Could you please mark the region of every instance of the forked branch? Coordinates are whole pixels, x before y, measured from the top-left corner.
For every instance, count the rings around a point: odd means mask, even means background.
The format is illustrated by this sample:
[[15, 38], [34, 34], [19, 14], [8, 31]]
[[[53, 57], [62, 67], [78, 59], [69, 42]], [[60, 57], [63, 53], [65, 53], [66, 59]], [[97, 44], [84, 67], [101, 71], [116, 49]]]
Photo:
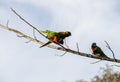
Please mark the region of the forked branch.
[[60, 46], [65, 50], [66, 50], [66, 48], [60, 44], [58, 43], [53, 42], [53, 41], [48, 38], [43, 34], [41, 33], [39, 29], [38, 29], [30, 23], [27, 21], [21, 16], [12, 8], [11, 9], [14, 13], [15, 14], [22, 20], [26, 23], [31, 27], [34, 29], [44, 37], [51, 41], [52, 42]]

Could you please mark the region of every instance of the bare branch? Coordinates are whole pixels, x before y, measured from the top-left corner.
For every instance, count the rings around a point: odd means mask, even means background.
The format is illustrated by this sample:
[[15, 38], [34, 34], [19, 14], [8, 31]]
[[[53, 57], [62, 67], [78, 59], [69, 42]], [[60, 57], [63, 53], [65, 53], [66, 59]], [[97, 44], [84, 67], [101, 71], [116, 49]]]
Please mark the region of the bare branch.
[[[29, 40], [39, 44], [41, 45], [45, 44], [44, 43], [40, 41], [29, 36], [24, 34], [24, 33], [21, 32], [12, 28], [10, 28], [0, 24], [0, 28], [10, 31], [16, 33], [18, 37], [23, 37]], [[52, 46], [48, 46], [51, 48], [55, 49], [59, 48], [62, 49], [60, 47]]]
[[115, 55], [113, 51], [107, 41], [104, 42], [108, 45], [106, 47], [111, 51], [113, 55], [114, 61], [117, 61], [115, 57]]
[[26, 23], [31, 27], [40, 33], [42, 36], [47, 37], [45, 35], [41, 33], [38, 29], [28, 22], [21, 16], [12, 8], [10, 9], [22, 20]]
[[43, 34], [35, 27], [30, 23], [27, 21], [21, 16], [12, 8], [10, 9], [22, 20], [26, 23], [31, 27], [34, 29], [44, 37], [51, 41], [52, 42], [60, 46], [65, 50], [67, 50], [65, 47], [58, 43], [53, 42], [52, 40], [48, 38]]
[[[67, 49], [65, 50], [64, 48], [56, 46], [51, 45], [47, 45], [47, 47], [58, 50], [63, 51], [64, 51], [77, 55], [85, 57], [97, 59], [101, 59], [101, 58], [93, 56], [92, 54], [89, 54], [81, 52], [78, 53], [78, 51], [75, 51], [71, 49]], [[21, 32], [12, 28], [8, 27], [5, 26], [0, 24], [0, 28], [13, 32], [17, 34], [18, 35], [22, 36], [27, 39], [40, 45], [41, 45], [45, 44], [39, 40], [33, 38], [25, 34], [24, 34]], [[115, 62], [114, 59], [108, 59], [104, 58], [101, 60], [112, 61], [110, 62]], [[120, 60], [119, 59], [115, 59], [118, 61], [115, 63], [120, 63]]]

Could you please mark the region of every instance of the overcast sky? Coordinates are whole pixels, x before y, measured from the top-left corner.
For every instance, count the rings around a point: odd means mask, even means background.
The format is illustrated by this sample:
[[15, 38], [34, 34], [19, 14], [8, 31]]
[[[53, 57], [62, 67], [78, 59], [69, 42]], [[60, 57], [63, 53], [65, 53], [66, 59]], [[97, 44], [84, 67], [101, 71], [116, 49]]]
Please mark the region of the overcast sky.
[[[17, 17], [10, 9], [10, 7], [14, 8], [17, 12], [21, 14], [24, 18], [30, 22], [39, 29], [43, 30], [50, 29], [48, 30], [59, 31], [71, 31], [72, 35], [72, 36], [66, 39], [67, 43], [71, 49], [77, 50], [76, 47], [76, 43], [78, 43], [81, 52], [91, 53], [90, 47], [92, 43], [92, 42], [96, 42], [103, 50], [106, 54], [107, 56], [112, 57], [112, 55], [110, 51], [106, 48], [106, 43], [105, 45], [104, 40], [108, 41], [111, 47], [115, 53], [116, 58], [120, 59], [119, 53], [120, 49], [120, 36], [119, 38], [120, 32], [120, 1], [118, 0], [0, 0], [0, 24], [6, 25], [8, 19], [9, 21], [9, 26], [20, 31], [24, 33], [32, 36], [32, 29], [26, 24]], [[29, 40], [27, 40], [22, 38], [18, 38], [15, 34], [7, 31], [0, 28], [0, 82], [59, 82], [63, 81], [74, 82], [80, 79], [84, 79], [89, 81], [91, 78], [97, 74], [102, 74], [99, 71], [100, 67], [105, 67], [106, 63], [112, 65], [116, 63], [105, 62], [107, 61], [102, 61], [96, 64], [91, 64], [89, 63], [94, 62], [98, 60], [83, 57], [68, 53], [65, 56], [61, 57], [55, 56], [56, 54], [58, 55], [63, 54], [63, 52], [51, 49], [46, 47], [42, 48], [39, 48], [40, 45], [31, 42], [27, 44], [25, 42]], [[40, 35], [38, 35], [39, 39], [43, 41], [47, 41], [45, 38]], [[114, 67], [115, 72], [116, 71], [120, 71], [120, 68]]]

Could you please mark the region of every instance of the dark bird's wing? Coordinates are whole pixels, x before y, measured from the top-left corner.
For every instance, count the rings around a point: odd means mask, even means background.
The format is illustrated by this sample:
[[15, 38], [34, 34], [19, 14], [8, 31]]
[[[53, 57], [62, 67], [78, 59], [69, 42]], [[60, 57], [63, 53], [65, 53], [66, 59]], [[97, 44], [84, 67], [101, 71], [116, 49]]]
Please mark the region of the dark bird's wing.
[[46, 46], [52, 42], [50, 41], [48, 41], [48, 42], [44, 44], [41, 46], [39, 47], [41, 48], [45, 46]]
[[110, 57], [106, 56], [100, 47], [97, 47], [97, 50], [101, 57], [105, 58], [109, 58]]

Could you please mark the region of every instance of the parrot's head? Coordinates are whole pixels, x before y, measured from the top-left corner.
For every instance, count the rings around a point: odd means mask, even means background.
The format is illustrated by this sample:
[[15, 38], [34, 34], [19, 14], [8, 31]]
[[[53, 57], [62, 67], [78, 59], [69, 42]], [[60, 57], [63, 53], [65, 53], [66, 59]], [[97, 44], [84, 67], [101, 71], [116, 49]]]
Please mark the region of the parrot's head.
[[67, 37], [70, 36], [71, 36], [71, 32], [67, 31], [65, 33]]
[[97, 46], [95, 42], [93, 43], [92, 43], [91, 47], [94, 48], [98, 47]]

